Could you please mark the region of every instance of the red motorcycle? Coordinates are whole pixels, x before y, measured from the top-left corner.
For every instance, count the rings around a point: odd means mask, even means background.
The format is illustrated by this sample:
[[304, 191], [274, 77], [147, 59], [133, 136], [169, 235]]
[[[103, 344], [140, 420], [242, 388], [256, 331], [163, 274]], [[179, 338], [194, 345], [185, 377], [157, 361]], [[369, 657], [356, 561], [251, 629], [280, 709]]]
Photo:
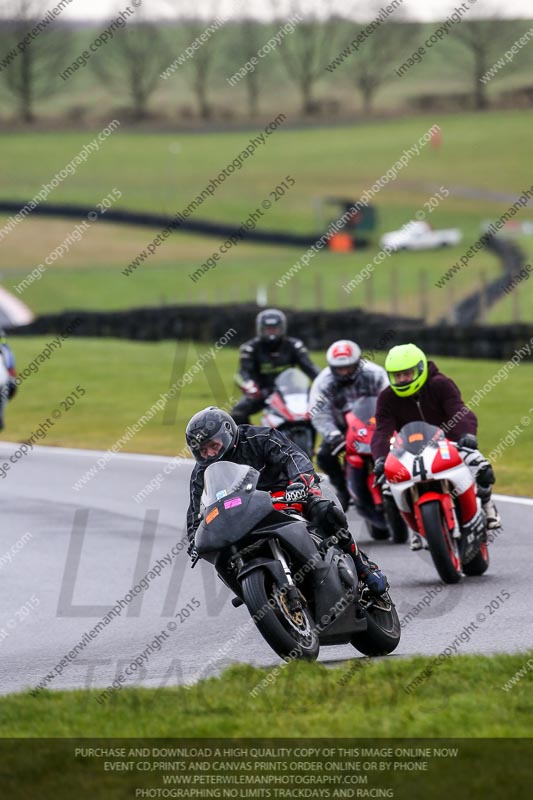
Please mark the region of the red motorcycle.
[[371, 453], [371, 442], [376, 424], [375, 416], [377, 400], [376, 396], [365, 396], [357, 399], [345, 414], [346, 429], [344, 466], [346, 483], [350, 497], [358, 513], [365, 521], [370, 536], [377, 541], [391, 538], [396, 543], [403, 543], [407, 541], [408, 533], [407, 527], [398, 510], [387, 487], [382, 490], [375, 482], [373, 473], [374, 463]]
[[285, 370], [276, 378], [273, 391], [267, 398], [261, 424], [265, 426], [277, 429], [282, 432], [295, 444], [311, 458], [313, 458], [316, 433], [312, 425], [309, 407], [309, 397], [310, 381], [304, 373], [294, 367]]

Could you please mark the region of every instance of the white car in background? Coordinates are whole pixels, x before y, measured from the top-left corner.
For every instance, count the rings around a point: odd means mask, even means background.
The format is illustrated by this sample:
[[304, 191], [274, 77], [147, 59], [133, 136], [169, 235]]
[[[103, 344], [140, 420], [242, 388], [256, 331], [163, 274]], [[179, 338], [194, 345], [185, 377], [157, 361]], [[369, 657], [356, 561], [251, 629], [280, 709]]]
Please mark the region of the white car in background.
[[463, 236], [459, 229], [449, 229], [435, 230], [425, 221], [413, 220], [405, 225], [399, 230], [390, 232], [383, 235], [380, 242], [381, 248], [388, 247], [394, 251], [403, 250], [420, 250], [435, 249], [459, 244]]

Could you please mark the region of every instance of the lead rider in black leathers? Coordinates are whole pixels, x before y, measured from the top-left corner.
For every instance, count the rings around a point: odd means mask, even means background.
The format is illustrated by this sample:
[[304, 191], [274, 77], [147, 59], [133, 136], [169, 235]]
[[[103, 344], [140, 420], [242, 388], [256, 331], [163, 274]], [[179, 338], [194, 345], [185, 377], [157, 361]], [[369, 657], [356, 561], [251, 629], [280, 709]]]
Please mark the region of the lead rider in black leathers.
[[341, 541], [341, 547], [352, 555], [359, 579], [365, 583], [372, 594], [381, 595], [388, 589], [388, 581], [376, 564], [372, 563], [353, 541], [345, 515], [333, 502], [321, 496], [318, 477], [308, 456], [280, 432], [270, 428], [247, 425], [238, 426], [228, 413], [216, 407], [211, 406], [195, 414], [188, 423], [186, 430], [186, 439], [197, 463], [193, 469], [190, 485], [190, 503], [187, 515], [187, 533], [190, 544], [188, 552], [193, 558], [195, 554], [194, 537], [200, 521], [200, 501], [204, 486], [204, 473], [207, 466], [221, 459], [254, 467], [260, 474], [257, 489], [271, 492], [285, 492], [285, 501], [289, 506], [296, 498], [301, 502], [306, 519], [324, 536], [337, 535]]
[[235, 379], [245, 395], [230, 412], [237, 424], [247, 424], [251, 415], [257, 413], [264, 407], [266, 398], [273, 390], [275, 381], [279, 374], [290, 367], [299, 367], [312, 381], [321, 371], [311, 360], [304, 344], [300, 339], [286, 336], [287, 324], [285, 314], [277, 309], [267, 309], [259, 313], [256, 319], [256, 337], [244, 343], [240, 349], [240, 357], [239, 372]]

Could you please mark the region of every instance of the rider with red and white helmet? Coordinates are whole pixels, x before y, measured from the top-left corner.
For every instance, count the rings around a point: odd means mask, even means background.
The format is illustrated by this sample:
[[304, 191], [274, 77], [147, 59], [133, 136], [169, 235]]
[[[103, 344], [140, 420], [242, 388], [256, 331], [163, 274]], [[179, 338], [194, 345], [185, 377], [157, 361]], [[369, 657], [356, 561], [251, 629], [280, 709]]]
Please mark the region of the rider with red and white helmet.
[[338, 340], [329, 347], [326, 357], [328, 366], [322, 370], [313, 383], [310, 396], [311, 419], [314, 427], [323, 439], [317, 455], [318, 467], [327, 474], [344, 508], [348, 508], [349, 498], [343, 469], [334, 451], [344, 444], [346, 427], [345, 414], [356, 399], [362, 396], [377, 396], [383, 388], [389, 385], [387, 373], [383, 368], [363, 358], [360, 347], [352, 340]]

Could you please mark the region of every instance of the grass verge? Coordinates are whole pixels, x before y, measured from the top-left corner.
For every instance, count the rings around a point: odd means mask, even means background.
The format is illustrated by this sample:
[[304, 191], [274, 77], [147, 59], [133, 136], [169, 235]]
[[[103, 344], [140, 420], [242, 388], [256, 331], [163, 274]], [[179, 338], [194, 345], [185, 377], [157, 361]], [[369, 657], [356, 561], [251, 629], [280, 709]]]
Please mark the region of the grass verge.
[[443, 659], [424, 683], [410, 693], [405, 689], [432, 659], [419, 656], [408, 658], [356, 659], [337, 669], [329, 669], [321, 664], [291, 663], [277, 670], [272, 682], [255, 696], [250, 693], [273, 671], [244, 665], [231, 666], [220, 677], [203, 680], [190, 687], [151, 689], [123, 688], [102, 705], [96, 701], [102, 690], [58, 692], [45, 691], [34, 698], [25, 692], [0, 698], [0, 737], [258, 737], [366, 737], [527, 737], [531, 735], [531, 716], [533, 712], [533, 671], [529, 670], [509, 692], [502, 688], [525, 664], [529, 654], [486, 656], [463, 655]]

